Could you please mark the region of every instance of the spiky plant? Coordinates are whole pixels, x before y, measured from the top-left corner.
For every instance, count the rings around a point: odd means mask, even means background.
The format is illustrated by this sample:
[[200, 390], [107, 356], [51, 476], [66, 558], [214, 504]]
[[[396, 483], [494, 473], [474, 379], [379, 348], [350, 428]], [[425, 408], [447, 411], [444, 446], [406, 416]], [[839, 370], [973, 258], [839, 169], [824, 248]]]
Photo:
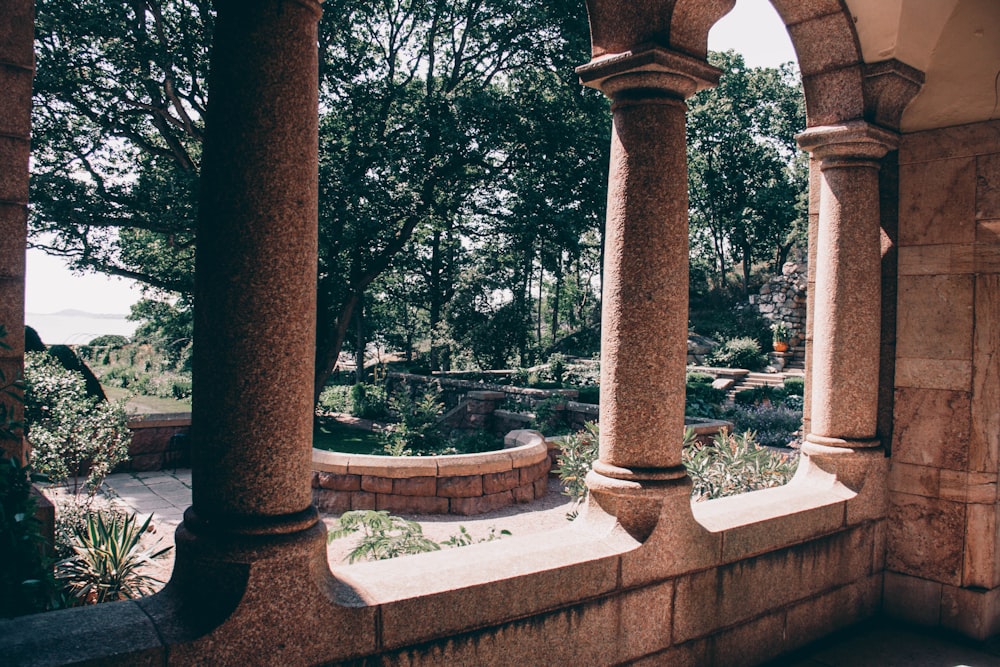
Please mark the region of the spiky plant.
[[157, 549], [158, 544], [144, 550], [140, 545], [141, 538], [148, 528], [152, 515], [139, 525], [135, 513], [120, 518], [93, 511], [76, 533], [77, 543], [73, 545], [74, 555], [60, 562], [57, 567], [57, 579], [63, 582], [70, 595], [82, 605], [137, 598], [155, 591], [154, 585], [164, 583], [141, 571], [144, 566], [166, 554], [171, 547]]

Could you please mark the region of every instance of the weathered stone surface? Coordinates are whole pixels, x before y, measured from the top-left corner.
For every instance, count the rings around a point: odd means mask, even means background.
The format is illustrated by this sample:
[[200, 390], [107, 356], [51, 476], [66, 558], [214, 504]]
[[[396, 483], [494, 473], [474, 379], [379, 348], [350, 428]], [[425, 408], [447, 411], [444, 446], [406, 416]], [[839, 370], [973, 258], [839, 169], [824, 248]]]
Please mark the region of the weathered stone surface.
[[949, 360], [897, 358], [895, 371], [896, 375], [896, 387], [916, 387], [930, 389], [946, 389], [964, 391], [970, 391], [972, 382], [972, 361], [961, 359]]
[[350, 495], [351, 510], [372, 510], [376, 509], [376, 493], [360, 492], [352, 492]]
[[1000, 152], [988, 155], [982, 155], [977, 158], [976, 167], [977, 176], [976, 181], [977, 185], [976, 196], [976, 218], [980, 220], [991, 219], [1000, 219]]
[[392, 493], [394, 480], [389, 478], [371, 475], [362, 475], [360, 478], [360, 485], [362, 490], [371, 493], [387, 494]]
[[912, 164], [900, 164], [900, 204], [899, 241], [901, 246], [936, 244], [967, 244], [975, 241], [975, 207], [976, 187], [975, 176], [976, 162], [974, 158], [955, 158]]
[[444, 514], [449, 512], [449, 501], [445, 498], [421, 496], [384, 494], [379, 493], [376, 497], [376, 509], [387, 511], [393, 514], [415, 513], [420, 514]]
[[940, 612], [942, 592], [943, 587], [941, 583], [888, 571], [884, 575], [884, 598], [883, 607], [886, 614], [892, 618], [896, 618], [924, 626], [937, 626], [940, 622]]
[[514, 469], [507, 471], [483, 475], [483, 485], [484, 493], [489, 494], [511, 490], [519, 484], [519, 471]]
[[899, 278], [898, 285], [897, 353], [900, 358], [947, 360], [964, 360], [972, 358], [974, 277], [966, 275], [945, 276], [907, 276]]
[[416, 478], [398, 479], [392, 480], [392, 493], [396, 495], [407, 496], [427, 496], [431, 497], [435, 496], [437, 488], [437, 480], [433, 477], [414, 477]]
[[476, 497], [455, 497], [448, 500], [439, 497], [449, 504], [450, 513], [461, 515], [471, 515], [480, 514], [510, 506], [515, 502], [511, 491], [505, 491], [499, 493], [484, 495]]
[[313, 489], [313, 502], [321, 513], [340, 514], [355, 509], [361, 509], [352, 505], [352, 494], [348, 492], [342, 492], [320, 489]]
[[519, 504], [530, 503], [535, 499], [534, 487], [533, 483], [528, 485], [515, 487], [512, 491], [514, 501]]
[[532, 483], [538, 479], [547, 477], [550, 466], [550, 460], [547, 458], [528, 467], [519, 468], [519, 485], [524, 485]]
[[964, 504], [939, 499], [916, 496], [897, 492], [892, 495], [888, 521], [888, 543], [887, 568], [893, 571], [952, 585], [960, 585], [962, 573], [964, 536], [966, 521]]
[[909, 388], [900, 388], [895, 392], [894, 411], [894, 428], [892, 449], [894, 461], [961, 470], [965, 470], [968, 464], [971, 409], [970, 395], [966, 392]]
[[316, 478], [319, 488], [341, 491], [357, 491], [361, 490], [361, 477], [357, 475], [341, 474], [320, 471], [316, 473]]
[[1000, 586], [1000, 530], [998, 530], [998, 505], [994, 503], [989, 505], [983, 504], [968, 504], [966, 511], [966, 540], [963, 565], [962, 586], [990, 589]]
[[973, 366], [970, 447], [970, 471], [997, 472], [1000, 467], [1000, 354], [996, 354], [1000, 347], [1000, 275], [977, 276], [976, 283], [976, 324], [973, 355]]
[[483, 495], [483, 479], [481, 475], [468, 475], [470, 476], [440, 477], [437, 480], [437, 496], [448, 498], [477, 497]]

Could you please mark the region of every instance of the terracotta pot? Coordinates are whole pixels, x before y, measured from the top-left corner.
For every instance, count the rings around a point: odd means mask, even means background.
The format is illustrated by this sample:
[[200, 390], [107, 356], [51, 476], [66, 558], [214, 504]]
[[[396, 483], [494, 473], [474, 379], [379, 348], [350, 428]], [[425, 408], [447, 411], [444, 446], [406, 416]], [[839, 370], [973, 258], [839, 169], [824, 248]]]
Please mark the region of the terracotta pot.
[[773, 350], [777, 352], [784, 352], [788, 351], [789, 347], [789, 343], [782, 341], [783, 342], [773, 341]]

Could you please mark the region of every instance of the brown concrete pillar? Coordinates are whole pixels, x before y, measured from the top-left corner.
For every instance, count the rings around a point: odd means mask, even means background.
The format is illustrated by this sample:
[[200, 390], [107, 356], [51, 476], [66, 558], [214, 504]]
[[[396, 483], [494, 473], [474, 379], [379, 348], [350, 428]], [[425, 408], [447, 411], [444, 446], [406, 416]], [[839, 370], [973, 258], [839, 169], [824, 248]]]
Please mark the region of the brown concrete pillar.
[[[0, 11], [0, 324], [8, 334], [1, 340], [6, 346], [0, 350], [0, 369], [5, 379], [0, 386], [16, 380], [23, 371], [25, 253], [29, 175], [31, 97], [34, 68], [33, 40], [34, 28], [34, 0], [5, 0]], [[20, 459], [24, 458], [23, 438], [0, 440], [0, 451]], [[8, 417], [19, 422], [23, 413], [22, 404], [4, 393], [0, 393]]]
[[881, 331], [881, 249], [879, 203], [879, 161], [898, 141], [895, 134], [859, 120], [841, 125], [811, 128], [799, 136], [799, 144], [820, 162], [819, 218], [816, 245], [811, 381], [809, 442], [823, 446], [854, 448], [879, 447], [877, 428]]
[[190, 531], [247, 534], [289, 533], [306, 528], [318, 521], [310, 490], [317, 225], [318, 114], [317, 25], [321, 6], [313, 0], [223, 0], [216, 2], [218, 13], [211, 66], [199, 213], [195, 298], [194, 392], [192, 425], [193, 505], [184, 518]]
[[718, 83], [718, 72], [703, 61], [661, 48], [653, 48], [625, 56], [595, 61], [578, 70], [584, 83], [601, 90], [612, 99], [613, 127], [606, 228], [601, 360], [600, 455], [588, 480], [592, 496], [635, 534], [645, 535], [653, 529], [666, 489], [681, 486], [686, 493], [689, 481], [681, 462], [684, 413], [688, 318], [688, 215], [685, 99], [699, 89]]

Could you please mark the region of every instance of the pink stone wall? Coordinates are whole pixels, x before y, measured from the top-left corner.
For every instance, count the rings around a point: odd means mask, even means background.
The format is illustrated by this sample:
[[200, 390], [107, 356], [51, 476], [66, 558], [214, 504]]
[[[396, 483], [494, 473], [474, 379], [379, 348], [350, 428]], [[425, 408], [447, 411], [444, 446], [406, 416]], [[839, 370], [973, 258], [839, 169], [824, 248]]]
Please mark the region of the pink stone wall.
[[138, 472], [190, 466], [190, 441], [188, 437], [191, 424], [191, 413], [178, 414], [147, 415], [132, 418], [129, 423], [132, 436], [129, 448], [130, 459], [125, 469]]
[[1000, 121], [904, 135], [899, 155], [898, 307], [886, 591], [886, 607], [890, 613], [923, 623], [950, 627], [979, 638], [1000, 631], [1000, 542], [997, 489], [1000, 449], [1000, 274]]
[[469, 515], [480, 514], [518, 503], [528, 503], [545, 495], [551, 462], [548, 442], [537, 431], [512, 431], [506, 438], [506, 449], [496, 452], [428, 457], [398, 457], [344, 454], [313, 449], [313, 503], [323, 512], [340, 513], [352, 510], [383, 510], [397, 514], [446, 514]]

